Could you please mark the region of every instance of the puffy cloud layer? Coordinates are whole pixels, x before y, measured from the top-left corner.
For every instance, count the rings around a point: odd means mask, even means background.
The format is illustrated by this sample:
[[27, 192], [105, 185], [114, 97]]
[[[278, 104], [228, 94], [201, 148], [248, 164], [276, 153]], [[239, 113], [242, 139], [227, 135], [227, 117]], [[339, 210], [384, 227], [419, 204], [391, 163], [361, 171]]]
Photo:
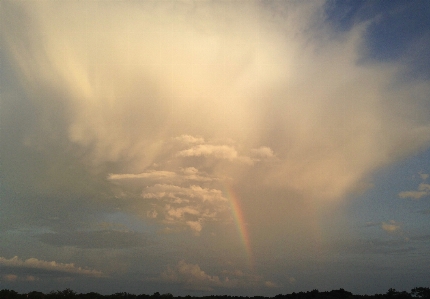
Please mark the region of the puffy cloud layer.
[[188, 264], [184, 261], [180, 261], [174, 268], [169, 267], [166, 271], [162, 273], [161, 278], [166, 281], [178, 283], [184, 283], [187, 288], [198, 290], [203, 290], [212, 291], [214, 286], [218, 286], [222, 283], [218, 276], [211, 276], [202, 271], [198, 265]]
[[0, 263], [3, 267], [20, 268], [40, 269], [41, 270], [53, 271], [71, 274], [100, 277], [103, 273], [99, 271], [93, 269], [89, 269], [75, 266], [73, 263], [60, 263], [53, 261], [47, 262], [49, 261], [40, 260], [36, 258], [31, 258], [24, 260], [21, 259], [17, 256], [8, 259], [4, 257], [0, 257]]
[[148, 216], [152, 218], [162, 217], [161, 218], [165, 224], [177, 226], [179, 224], [185, 224], [195, 232], [197, 233], [201, 231], [203, 222], [219, 220], [219, 213], [224, 212], [228, 209], [229, 205], [221, 190], [204, 188], [196, 185], [192, 185], [188, 187], [182, 187], [174, 185], [156, 184], [144, 190], [142, 196], [144, 200], [151, 199], [156, 201], [152, 201], [152, 210]]
[[157, 279], [171, 283], [183, 284], [184, 288], [190, 290], [213, 291], [215, 287], [228, 288], [234, 288], [239, 286], [243, 287], [254, 288], [261, 286], [268, 288], [275, 288], [278, 286], [271, 281], [265, 280], [260, 276], [245, 273], [239, 270], [231, 271], [222, 271], [221, 275], [210, 275], [203, 271], [198, 264], [191, 264], [181, 260], [174, 267], [168, 266], [166, 270], [162, 272], [159, 278]]
[[[134, 193], [133, 197], [140, 197], [144, 199], [132, 206], [139, 206], [138, 210], [147, 211], [146, 216], [153, 219], [162, 221], [165, 226], [180, 226], [184, 225], [198, 235], [206, 223], [217, 221], [221, 222], [232, 221], [231, 216], [227, 216], [231, 206], [225, 188], [236, 180], [232, 176], [237, 169], [248, 171], [257, 165], [276, 161], [273, 150], [266, 146], [249, 150], [243, 153], [239, 153], [234, 142], [226, 140], [219, 140], [207, 141], [203, 138], [189, 135], [182, 135], [170, 139], [163, 142], [167, 158], [156, 162], [143, 173], [111, 173], [106, 178], [119, 189], [119, 197], [130, 197], [130, 192]], [[137, 194], [137, 190], [141, 190], [141, 194]]]

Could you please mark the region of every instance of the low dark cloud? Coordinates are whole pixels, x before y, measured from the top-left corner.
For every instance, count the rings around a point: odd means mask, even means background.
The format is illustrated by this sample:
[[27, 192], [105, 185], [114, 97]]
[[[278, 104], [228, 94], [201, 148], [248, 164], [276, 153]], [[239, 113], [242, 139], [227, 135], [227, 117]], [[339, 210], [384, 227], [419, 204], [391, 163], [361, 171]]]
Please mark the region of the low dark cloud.
[[346, 254], [374, 254], [391, 255], [409, 253], [417, 250], [417, 248], [414, 243], [407, 239], [397, 238], [399, 239], [367, 239], [345, 240], [340, 240], [336, 242], [334, 248], [341, 253]]
[[426, 242], [430, 241], [430, 234], [426, 235], [420, 235], [412, 236], [411, 235], [410, 240], [415, 241], [422, 241]]
[[105, 230], [100, 230], [98, 231], [81, 231], [58, 233], [47, 233], [39, 235], [38, 238], [43, 242], [55, 246], [71, 246], [81, 248], [108, 249], [106, 248], [116, 249], [136, 247], [145, 245], [145, 239], [142, 234], [127, 231]]

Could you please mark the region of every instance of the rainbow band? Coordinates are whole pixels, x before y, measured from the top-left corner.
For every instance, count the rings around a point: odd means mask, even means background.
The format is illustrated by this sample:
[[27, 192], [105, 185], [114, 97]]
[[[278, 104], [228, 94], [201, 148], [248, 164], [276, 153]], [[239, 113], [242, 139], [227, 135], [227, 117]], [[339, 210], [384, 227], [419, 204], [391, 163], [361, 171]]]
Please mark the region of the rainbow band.
[[247, 228], [246, 223], [240, 203], [239, 198], [234, 190], [231, 186], [226, 185], [227, 197], [229, 200], [233, 217], [238, 231], [245, 249], [246, 251], [248, 262], [250, 267], [253, 268], [253, 264], [254, 264], [252, 252], [250, 244], [250, 240]]

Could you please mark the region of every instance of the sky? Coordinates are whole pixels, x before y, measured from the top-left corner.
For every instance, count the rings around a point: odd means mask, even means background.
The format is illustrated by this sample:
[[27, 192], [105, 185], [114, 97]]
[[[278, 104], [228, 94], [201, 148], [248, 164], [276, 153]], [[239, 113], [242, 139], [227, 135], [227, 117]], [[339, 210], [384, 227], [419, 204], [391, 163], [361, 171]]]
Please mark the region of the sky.
[[389, 288], [408, 291], [417, 286], [429, 287], [430, 275], [430, 55], [430, 1], [13, 1], [5, 0], [0, 3], [0, 179], [0, 288], [22, 292], [72, 289], [77, 292], [192, 295], [224, 294], [249, 296], [260, 295], [269, 296], [316, 289], [323, 291], [342, 288], [357, 294], [385, 293]]

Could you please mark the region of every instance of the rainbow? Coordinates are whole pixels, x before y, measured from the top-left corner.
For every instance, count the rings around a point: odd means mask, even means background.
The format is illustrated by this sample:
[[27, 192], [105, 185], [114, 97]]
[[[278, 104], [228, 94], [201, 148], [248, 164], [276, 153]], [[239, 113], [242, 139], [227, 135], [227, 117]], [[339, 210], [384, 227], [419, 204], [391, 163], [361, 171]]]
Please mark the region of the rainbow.
[[254, 261], [253, 260], [252, 250], [251, 250], [249, 234], [246, 226], [246, 222], [241, 208], [239, 199], [234, 189], [230, 186], [226, 184], [225, 187], [228, 197], [232, 213], [236, 226], [242, 242], [246, 251], [248, 262], [250, 267], [253, 268]]

